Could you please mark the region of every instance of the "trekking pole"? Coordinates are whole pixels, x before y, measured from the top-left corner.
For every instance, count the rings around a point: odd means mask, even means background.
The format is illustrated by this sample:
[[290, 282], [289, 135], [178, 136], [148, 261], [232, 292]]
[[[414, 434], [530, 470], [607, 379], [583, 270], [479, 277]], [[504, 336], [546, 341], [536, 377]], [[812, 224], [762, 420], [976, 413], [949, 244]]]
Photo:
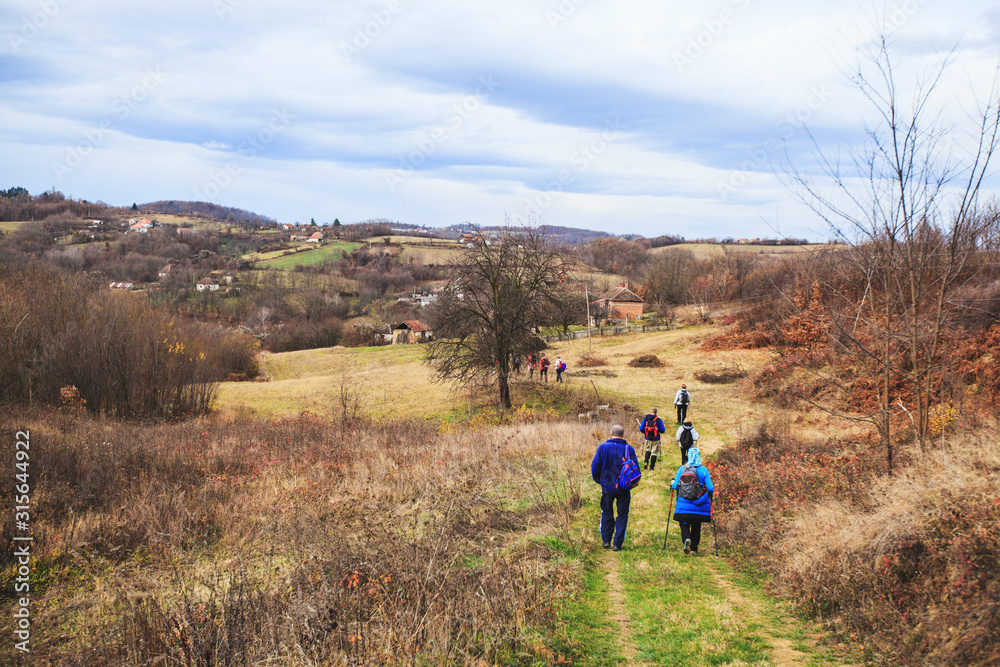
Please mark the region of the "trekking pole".
[[672, 511], [673, 493], [673, 489], [671, 489], [670, 498], [670, 502], [668, 510], [668, 518], [666, 524], [666, 528], [663, 549], [666, 549], [667, 541], [667, 537], [669, 533], [670, 518]]
[[714, 512], [715, 507], [714, 502], [714, 498], [710, 499], [711, 505], [711, 521], [713, 528], [713, 532], [715, 551], [715, 556], [719, 557], [718, 548], [717, 532], [715, 523]]

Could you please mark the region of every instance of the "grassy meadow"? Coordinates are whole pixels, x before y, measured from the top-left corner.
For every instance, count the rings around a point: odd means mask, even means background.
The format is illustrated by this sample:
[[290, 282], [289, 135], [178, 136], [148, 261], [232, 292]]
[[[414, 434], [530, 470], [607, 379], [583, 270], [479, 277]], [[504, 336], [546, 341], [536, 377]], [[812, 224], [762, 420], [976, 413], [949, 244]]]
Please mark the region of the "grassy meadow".
[[[696, 379], [696, 372], [738, 366], [749, 372], [772, 357], [767, 351], [703, 352], [697, 346], [716, 330], [708, 326], [691, 326], [665, 332], [599, 337], [552, 343], [546, 353], [552, 360], [561, 355], [568, 365], [565, 385], [554, 384], [554, 371], [547, 386], [522, 376], [515, 381], [514, 399], [525, 405], [558, 404], [572, 418], [583, 408], [593, 410], [597, 404], [631, 405], [630, 418], [640, 417], [655, 406], [668, 424], [674, 422], [673, 397], [682, 382], [687, 384], [693, 399], [688, 415], [696, 424], [707, 452], [733, 441], [744, 425], [755, 423], [769, 412], [768, 407], [740, 398], [730, 385], [707, 384]], [[343, 388], [364, 397], [364, 412], [373, 417], [397, 415], [421, 419], [436, 419], [469, 413], [469, 392], [455, 390], [450, 384], [433, 383], [433, 370], [422, 361], [423, 347], [416, 345], [369, 348], [333, 348], [264, 355], [262, 366], [271, 382], [222, 383], [217, 403], [220, 410], [230, 413], [241, 411], [268, 417], [297, 415], [302, 409], [322, 415], [339, 408]], [[652, 353], [666, 363], [663, 368], [631, 368], [628, 361]], [[600, 367], [583, 368], [580, 359], [589, 355], [608, 362]], [[801, 427], [825, 421], [818, 415], [800, 416]], [[477, 391], [475, 400], [489, 400]]]
[[691, 243], [683, 243], [678, 245], [664, 246], [652, 249], [650, 253], [659, 254], [678, 249], [690, 250], [698, 261], [722, 255], [727, 252], [750, 253], [766, 255], [776, 255], [793, 253], [814, 252], [833, 247], [826, 244], [812, 244], [803, 246], [785, 245], [721, 244]]

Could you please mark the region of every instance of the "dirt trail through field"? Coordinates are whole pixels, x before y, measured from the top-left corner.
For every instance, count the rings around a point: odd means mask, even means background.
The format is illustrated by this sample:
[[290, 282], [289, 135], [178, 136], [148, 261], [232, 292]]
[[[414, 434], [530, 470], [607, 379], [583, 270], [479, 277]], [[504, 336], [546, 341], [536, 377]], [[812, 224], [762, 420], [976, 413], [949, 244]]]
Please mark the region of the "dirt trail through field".
[[[817, 664], [815, 631], [772, 605], [752, 599], [732, 577], [732, 572], [724, 560], [713, 555], [713, 533], [707, 524], [704, 528], [701, 556], [686, 556], [697, 561], [704, 582], [697, 586], [710, 593], [709, 607], [722, 610], [740, 626], [753, 626], [768, 648], [769, 664], [779, 667], [800, 667]], [[622, 554], [602, 549], [600, 559], [608, 586], [608, 617], [618, 628], [621, 652], [628, 666], [635, 667], [651, 667], [655, 664], [679, 664], [672, 662], [649, 663], [639, 659], [637, 648], [642, 630], [636, 627], [630, 611], [629, 595], [622, 577]], [[644, 540], [636, 535], [639, 531], [648, 531], [649, 522], [640, 520], [635, 533], [630, 525], [629, 534], [645, 544], [630, 544], [634, 538], [627, 539], [625, 549], [633, 549], [650, 558], [669, 559], [670, 549], [677, 549], [677, 525], [673, 524], [674, 530], [666, 553], [661, 548], [661, 533], [656, 534], [656, 541], [651, 544], [650, 535]], [[637, 502], [632, 507], [645, 515], [655, 505], [648, 498], [665, 492], [673, 474], [658, 475], [647, 472], [644, 476], [640, 498], [638, 490], [633, 496]], [[658, 525], [662, 526], [667, 517], [667, 506], [659, 510]], [[658, 613], [668, 619], [672, 610], [665, 605]], [[672, 628], [668, 626], [663, 629], [669, 633]], [[797, 637], [795, 643], [788, 637]]]
[[[645, 379], [657, 396], [648, 402], [659, 407], [667, 427], [657, 470], [645, 473], [640, 489], [634, 492], [625, 553], [604, 552], [601, 559], [608, 587], [608, 616], [619, 629], [621, 652], [628, 665], [679, 664], [700, 664], [701, 657], [664, 656], [651, 647], [656, 642], [651, 633], [675, 633], [681, 637], [686, 630], [683, 618], [678, 619], [677, 604], [662, 596], [651, 615], [660, 619], [660, 626], [651, 631], [648, 597], [643, 603], [629, 587], [638, 561], [657, 563], [665, 569], [687, 566], [678, 564], [679, 543], [674, 522], [668, 551], [662, 552], [663, 528], [668, 512], [669, 485], [679, 462], [672, 402], [674, 389], [686, 381], [693, 394], [691, 417], [702, 436], [698, 444], [704, 456], [712, 455], [767, 413], [767, 407], [750, 400], [736, 389], [736, 384], [707, 384], [694, 379], [697, 371], [741, 364], [754, 365], [762, 360], [761, 355], [735, 355], [723, 362], [718, 355], [701, 352], [698, 345], [703, 336], [680, 332], [660, 338], [660, 353], [666, 353], [668, 364], [664, 370]], [[699, 588], [708, 595], [704, 608], [717, 610], [727, 618], [720, 633], [731, 641], [741, 632], [755, 635], [767, 663], [781, 667], [842, 663], [827, 656], [824, 662], [816, 641], [816, 629], [788, 615], [780, 604], [760, 597], [742, 586], [725, 560], [712, 555], [713, 530], [705, 525], [701, 553], [693, 571]], [[626, 359], [640, 353], [647, 342], [638, 336], [622, 344], [607, 356]], [[643, 439], [639, 434], [627, 434], [642, 460]], [[635, 565], [622, 558], [631, 549], [635, 550]], [[642, 662], [653, 654], [660, 656], [652, 662]], [[623, 378], [628, 384], [640, 378]], [[643, 610], [633, 605], [646, 605]]]
[[603, 560], [608, 586], [609, 616], [618, 626], [622, 653], [626, 660], [625, 667], [646, 667], [646, 663], [636, 661], [636, 653], [631, 628], [631, 620], [628, 612], [622, 583], [619, 574], [619, 563], [615, 553], [605, 550]]

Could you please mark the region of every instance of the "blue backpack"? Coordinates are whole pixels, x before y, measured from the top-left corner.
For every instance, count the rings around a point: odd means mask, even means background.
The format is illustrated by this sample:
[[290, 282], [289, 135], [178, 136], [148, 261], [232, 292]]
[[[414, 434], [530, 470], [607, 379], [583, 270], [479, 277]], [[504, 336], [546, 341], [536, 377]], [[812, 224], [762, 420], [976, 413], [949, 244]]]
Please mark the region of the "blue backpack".
[[626, 444], [625, 451], [619, 476], [616, 488], [630, 490], [637, 486], [641, 479], [642, 473], [637, 461], [628, 456], [630, 446]]

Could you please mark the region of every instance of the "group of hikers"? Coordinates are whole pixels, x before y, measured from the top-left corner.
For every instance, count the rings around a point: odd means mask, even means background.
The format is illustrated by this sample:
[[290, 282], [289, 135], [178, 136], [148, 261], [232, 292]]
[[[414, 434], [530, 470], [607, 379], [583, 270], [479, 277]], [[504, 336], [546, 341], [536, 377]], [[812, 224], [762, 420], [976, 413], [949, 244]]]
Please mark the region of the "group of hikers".
[[[529, 374], [529, 380], [534, 379], [534, 372], [537, 368], [539, 372], [539, 381], [548, 382], [548, 371], [552, 363], [543, 352], [538, 356], [533, 353], [529, 353], [526, 360], [526, 364]], [[559, 383], [563, 383], [563, 374], [566, 370], [567, 364], [558, 356], [555, 363], [556, 377], [555, 382]]]
[[[671, 520], [679, 522], [681, 542], [685, 554], [698, 553], [701, 537], [701, 524], [712, 522], [712, 502], [715, 490], [709, 471], [702, 463], [700, 450], [697, 446], [699, 435], [686, 413], [691, 400], [685, 384], [675, 394], [678, 427], [675, 438], [680, 449], [681, 463], [675, 474], [671, 487], [676, 493], [676, 506]], [[600, 530], [603, 546], [619, 552], [622, 548], [627, 528], [631, 491], [641, 474], [636, 450], [625, 440], [625, 429], [620, 423], [611, 427], [611, 437], [598, 447], [592, 462], [592, 479], [602, 487]], [[657, 408], [653, 408], [641, 421], [635, 419], [645, 440], [644, 470], [654, 471], [660, 452], [660, 436], [667, 431], [663, 421], [657, 414]]]

